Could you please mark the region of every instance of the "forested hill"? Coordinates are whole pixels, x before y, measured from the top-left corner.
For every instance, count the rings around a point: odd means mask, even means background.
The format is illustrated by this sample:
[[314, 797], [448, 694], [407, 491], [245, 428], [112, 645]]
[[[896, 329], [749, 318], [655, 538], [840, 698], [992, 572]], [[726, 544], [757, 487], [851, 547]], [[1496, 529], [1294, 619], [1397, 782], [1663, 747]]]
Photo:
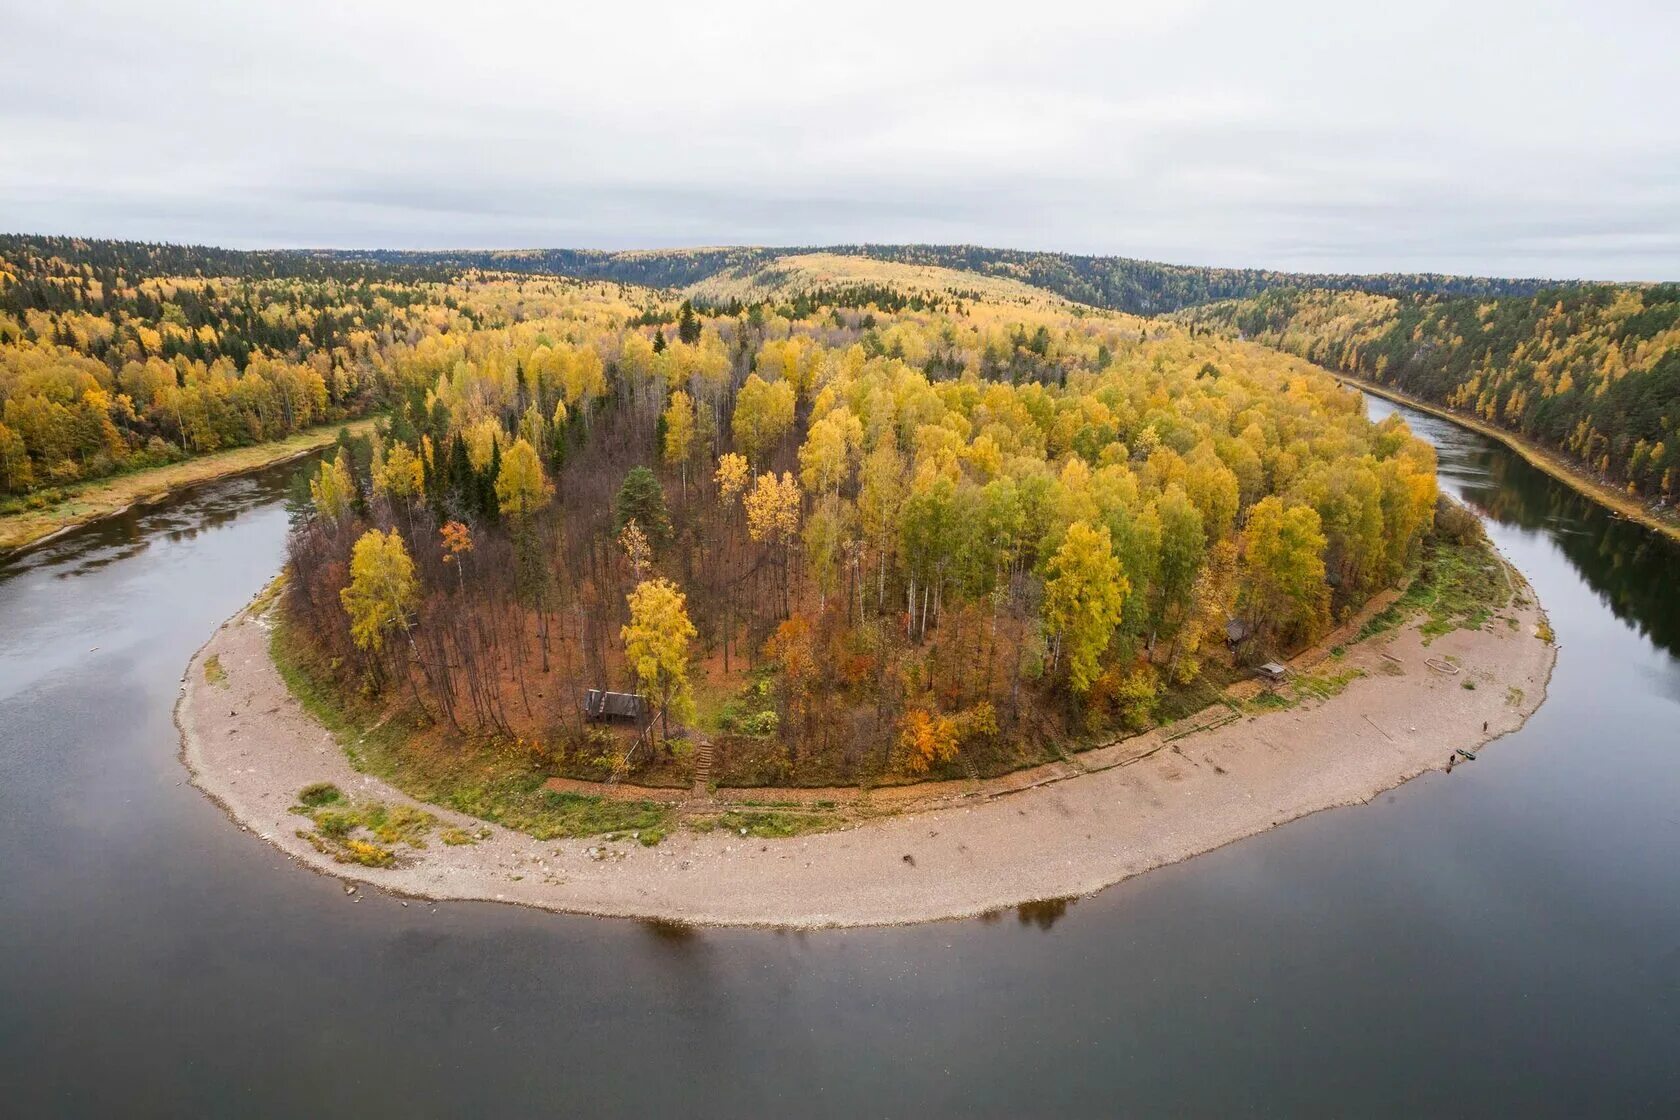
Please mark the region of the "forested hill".
[[732, 247], [614, 252], [565, 249], [504, 251], [474, 250], [432, 252], [348, 251], [335, 254], [339, 259], [567, 275], [620, 281], [655, 287], [686, 287], [729, 270], [746, 270], [784, 257], [823, 253], [960, 270], [1034, 285], [1077, 302], [1139, 314], [1165, 313], [1215, 301], [1245, 298], [1281, 287], [1368, 291], [1381, 294], [1424, 293], [1473, 296], [1528, 295], [1557, 283], [1536, 279], [1505, 279], [1426, 274], [1339, 275], [1183, 266], [1111, 256], [1093, 256], [962, 246], [918, 245], [842, 245], [825, 247], [781, 248]]
[[163, 277], [443, 281], [466, 269], [572, 276], [664, 288], [684, 288], [730, 271], [744, 272], [787, 257], [823, 253], [958, 270], [1036, 286], [1073, 301], [1138, 314], [1166, 313], [1216, 301], [1249, 298], [1277, 288], [1310, 288], [1394, 295], [1420, 293], [1456, 296], [1525, 296], [1556, 285], [1555, 281], [1399, 273], [1344, 275], [1185, 266], [1117, 257], [940, 245], [846, 245], [822, 247], [740, 247], [613, 251], [562, 249], [408, 251], [400, 250], [232, 250], [209, 247], [27, 235], [0, 235], [0, 258], [25, 275], [36, 270], [25, 262], [57, 259], [67, 265], [120, 272], [128, 279]]
[[330, 252], [295, 250], [235, 250], [205, 246], [20, 234], [0, 234], [0, 267], [23, 280], [22, 291], [10, 295], [14, 305], [31, 292], [43, 292], [54, 286], [52, 277], [78, 276], [112, 285], [149, 279], [216, 278], [259, 280], [286, 279], [385, 282], [445, 281], [456, 271], [443, 264], [419, 259], [376, 261]]
[[1646, 499], [1671, 501], [1680, 487], [1680, 284], [1648, 286], [1583, 285], [1524, 297], [1489, 300], [1408, 295], [1395, 298], [1348, 292], [1274, 291], [1247, 301], [1209, 306], [1191, 313], [1192, 322], [1234, 330], [1248, 338], [1479, 417], [1567, 453], [1590, 470]]

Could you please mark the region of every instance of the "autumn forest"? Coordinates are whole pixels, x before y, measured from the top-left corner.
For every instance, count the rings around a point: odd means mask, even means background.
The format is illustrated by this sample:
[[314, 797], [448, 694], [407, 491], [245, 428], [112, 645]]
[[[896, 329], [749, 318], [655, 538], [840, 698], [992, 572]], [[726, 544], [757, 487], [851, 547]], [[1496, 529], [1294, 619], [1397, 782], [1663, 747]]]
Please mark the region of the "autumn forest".
[[[993, 771], [1040, 760], [1048, 742], [1151, 725], [1163, 702], [1230, 675], [1229, 624], [1241, 619], [1252, 658], [1301, 647], [1397, 578], [1415, 560], [1436, 508], [1432, 452], [1396, 423], [1372, 428], [1355, 399], [1302, 361], [1126, 317], [969, 305], [960, 312], [827, 307], [797, 318], [764, 306], [713, 316], [614, 286], [483, 276], [450, 288], [459, 307], [432, 332], [390, 343], [385, 374], [401, 393], [389, 423], [370, 441], [346, 441], [298, 494], [287, 617], [351, 681], [401, 697], [443, 733], [537, 743], [574, 777], [680, 765], [689, 726], [720, 740], [724, 774], [743, 784]], [[641, 755], [581, 719], [580, 695], [602, 687], [643, 693], [656, 720]]]
[[[870, 783], [999, 773], [1198, 710], [1255, 663], [1305, 648], [1411, 572], [1429, 548], [1438, 507], [1432, 451], [1395, 420], [1372, 426], [1357, 397], [1304, 359], [1233, 337], [1234, 311], [1173, 322], [1077, 303], [1009, 276], [841, 254], [790, 257], [766, 272], [741, 265], [683, 291], [418, 258], [404, 261], [311, 254], [201, 254], [166, 246], [11, 239], [0, 283], [0, 488], [16, 507], [105, 475], [377, 413], [372, 435], [349, 434], [296, 480], [279, 653], [337, 694], [402, 715], [421, 750], [512, 749], [557, 775], [682, 784], [697, 743], [716, 751], [713, 779], [739, 785]], [[623, 725], [588, 720], [582, 698], [593, 689], [638, 694], [646, 708]]]

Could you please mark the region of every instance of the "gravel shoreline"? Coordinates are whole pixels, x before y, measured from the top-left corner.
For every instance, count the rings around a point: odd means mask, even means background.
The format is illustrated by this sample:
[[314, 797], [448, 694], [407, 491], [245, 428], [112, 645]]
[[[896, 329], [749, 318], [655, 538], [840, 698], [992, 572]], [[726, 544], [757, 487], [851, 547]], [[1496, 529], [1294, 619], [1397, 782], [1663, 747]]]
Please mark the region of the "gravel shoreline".
[[[1159, 731], [1126, 742], [1127, 761], [1049, 783], [874, 820], [846, 830], [778, 840], [677, 830], [656, 847], [597, 838], [543, 841], [494, 825], [482, 843], [449, 847], [436, 839], [385, 869], [339, 864], [296, 833], [307, 821], [290, 811], [302, 787], [330, 781], [352, 796], [423, 807], [447, 825], [478, 831], [486, 822], [420, 802], [351, 767], [340, 744], [293, 699], [269, 656], [267, 622], [246, 610], [224, 624], [188, 665], [176, 711], [183, 760], [197, 786], [246, 829], [314, 870], [407, 896], [507, 902], [566, 912], [710, 925], [816, 928], [903, 924], [971, 916], [1039, 900], [1087, 895], [1142, 872], [1199, 854], [1321, 810], [1361, 804], [1427, 770], [1442, 769], [1455, 747], [1473, 748], [1519, 728], [1543, 700], [1557, 650], [1537, 635], [1544, 613], [1533, 604], [1508, 608], [1480, 631], [1455, 630], [1426, 645], [1414, 624], [1350, 647], [1337, 666], [1366, 672], [1330, 699], [1240, 720], [1165, 743]], [[214, 655], [224, 676], [211, 682], [204, 663]]]

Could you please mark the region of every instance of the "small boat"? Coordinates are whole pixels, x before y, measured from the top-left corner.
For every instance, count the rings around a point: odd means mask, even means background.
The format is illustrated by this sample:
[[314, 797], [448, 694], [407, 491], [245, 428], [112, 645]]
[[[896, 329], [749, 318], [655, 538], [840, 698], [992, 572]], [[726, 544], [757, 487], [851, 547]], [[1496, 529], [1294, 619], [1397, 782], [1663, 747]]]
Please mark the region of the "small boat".
[[1462, 748], [1458, 748], [1457, 754], [1470, 761], [1476, 760], [1477, 756], [1475, 752]]

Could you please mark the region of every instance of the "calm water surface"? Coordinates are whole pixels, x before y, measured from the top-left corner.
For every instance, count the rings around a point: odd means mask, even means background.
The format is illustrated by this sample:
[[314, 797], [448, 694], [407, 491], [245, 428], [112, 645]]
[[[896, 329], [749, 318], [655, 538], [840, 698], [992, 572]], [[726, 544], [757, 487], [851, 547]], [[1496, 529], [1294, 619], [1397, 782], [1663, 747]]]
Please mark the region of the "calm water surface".
[[1609, 516], [1490, 442], [1424, 416], [1412, 423], [1441, 448], [1442, 482], [1487, 515], [1494, 539], [1533, 581], [1562, 646], [1548, 701], [1524, 729], [1449, 776], [1430, 774], [1362, 808], [1328, 812], [1073, 903], [916, 928], [813, 934], [671, 930], [472, 903], [402, 905], [373, 891], [352, 904], [337, 882], [296, 867], [233, 826], [185, 781], [170, 712], [188, 656], [274, 572], [282, 554], [284, 472], [242, 479], [67, 537], [0, 570], [0, 1112], [16, 1116], [619, 1115], [1079, 1115], [1680, 1114], [1680, 552], [1650, 533]]

